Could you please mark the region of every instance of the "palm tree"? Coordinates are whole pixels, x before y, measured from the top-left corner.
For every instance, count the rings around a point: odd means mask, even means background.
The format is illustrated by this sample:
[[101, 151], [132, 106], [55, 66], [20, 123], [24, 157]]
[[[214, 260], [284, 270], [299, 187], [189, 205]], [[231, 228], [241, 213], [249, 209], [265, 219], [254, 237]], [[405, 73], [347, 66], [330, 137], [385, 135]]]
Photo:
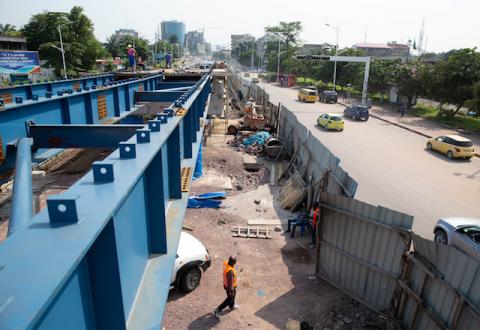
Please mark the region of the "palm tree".
[[5, 33], [12, 32], [16, 32], [16, 26], [12, 25], [7, 23], [8, 24], [2, 25], [4, 24], [0, 24], [0, 32]]

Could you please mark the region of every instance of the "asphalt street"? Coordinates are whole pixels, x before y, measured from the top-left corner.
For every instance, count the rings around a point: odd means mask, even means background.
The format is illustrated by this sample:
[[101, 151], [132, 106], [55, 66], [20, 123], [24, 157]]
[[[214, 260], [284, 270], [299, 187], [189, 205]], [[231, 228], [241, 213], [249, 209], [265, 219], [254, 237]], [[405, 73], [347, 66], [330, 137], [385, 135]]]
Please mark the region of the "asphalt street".
[[424, 237], [433, 238], [433, 226], [439, 218], [458, 216], [480, 218], [480, 158], [474, 158], [470, 161], [448, 159], [444, 156], [426, 150], [426, 138], [383, 121], [373, 118], [365, 122], [357, 122], [346, 119], [344, 132], [325, 131], [316, 126], [316, 118], [323, 112], [343, 113], [344, 107], [338, 104], [310, 103], [300, 103], [297, 98], [298, 90], [278, 87], [271, 84], [260, 83], [269, 94], [271, 103], [280, 102], [296, 114], [299, 121], [312, 131], [315, 136], [341, 160], [340, 165], [359, 183], [355, 198], [365, 202], [394, 209], [415, 216], [413, 231]]

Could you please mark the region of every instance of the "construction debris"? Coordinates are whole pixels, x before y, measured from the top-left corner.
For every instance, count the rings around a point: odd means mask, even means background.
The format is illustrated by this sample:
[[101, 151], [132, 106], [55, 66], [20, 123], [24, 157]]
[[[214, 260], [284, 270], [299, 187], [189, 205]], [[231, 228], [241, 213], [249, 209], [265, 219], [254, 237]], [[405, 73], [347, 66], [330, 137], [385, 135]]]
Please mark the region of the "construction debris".
[[246, 153], [251, 154], [259, 155], [264, 153], [265, 149], [265, 145], [267, 145], [269, 140], [274, 140], [278, 141], [278, 142], [273, 142], [274, 146], [269, 148], [269, 152], [276, 155], [278, 151], [274, 151], [274, 149], [282, 148], [281, 145], [278, 148], [278, 143], [281, 143], [277, 139], [273, 138], [271, 134], [265, 131], [261, 131], [256, 133], [251, 131], [240, 131], [233, 140], [229, 141], [228, 144], [232, 147], [236, 148], [237, 151], [242, 151]]
[[182, 229], [190, 231], [194, 231], [194, 227], [186, 224], [183, 224], [182, 227]]
[[243, 160], [244, 168], [249, 171], [258, 171], [264, 164], [264, 162], [257, 157], [252, 155], [246, 154], [243, 155]]
[[294, 210], [300, 203], [303, 199], [307, 190], [304, 182], [298, 171], [295, 170], [288, 180], [282, 187], [280, 191], [281, 207], [285, 209], [290, 208], [288, 209]]
[[285, 329], [288, 330], [300, 330], [300, 321], [289, 318], [288, 318], [285, 324]]
[[237, 226], [233, 228], [232, 229], [232, 237], [254, 238], [272, 239], [271, 238], [271, 232], [269, 228], [265, 228], [245, 226]]

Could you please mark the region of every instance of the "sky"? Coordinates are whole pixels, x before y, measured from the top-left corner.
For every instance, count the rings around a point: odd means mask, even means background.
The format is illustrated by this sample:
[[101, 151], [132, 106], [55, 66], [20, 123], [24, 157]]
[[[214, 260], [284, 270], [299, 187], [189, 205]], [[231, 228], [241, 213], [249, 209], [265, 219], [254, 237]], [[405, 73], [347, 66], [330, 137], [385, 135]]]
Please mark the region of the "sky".
[[204, 29], [206, 40], [215, 45], [229, 46], [231, 34], [249, 33], [256, 37], [263, 36], [264, 26], [275, 25], [280, 21], [301, 21], [304, 26], [299, 38], [306, 43], [335, 43], [335, 30], [325, 25], [326, 23], [339, 27], [339, 47], [349, 47], [358, 42], [378, 42], [383, 43], [391, 41], [406, 42], [410, 39], [418, 39], [423, 19], [425, 19], [424, 38], [427, 51], [441, 52], [456, 48], [473, 47], [480, 47], [480, 20], [477, 16], [480, 11], [480, 1], [476, 0], [335, 0], [270, 1], [252, 0], [232, 1], [204, 0], [200, 1], [172, 0], [168, 1], [152, 0], [81, 0], [77, 1], [65, 0], [20, 0], [13, 5], [11, 1], [0, 0], [0, 23], [9, 23], [19, 27], [27, 23], [31, 15], [44, 11], [68, 11], [75, 5], [83, 6], [86, 14], [94, 23], [96, 37], [102, 42], [118, 28], [134, 28], [144, 37], [153, 41], [158, 22], [175, 19], [185, 22], [187, 31]]

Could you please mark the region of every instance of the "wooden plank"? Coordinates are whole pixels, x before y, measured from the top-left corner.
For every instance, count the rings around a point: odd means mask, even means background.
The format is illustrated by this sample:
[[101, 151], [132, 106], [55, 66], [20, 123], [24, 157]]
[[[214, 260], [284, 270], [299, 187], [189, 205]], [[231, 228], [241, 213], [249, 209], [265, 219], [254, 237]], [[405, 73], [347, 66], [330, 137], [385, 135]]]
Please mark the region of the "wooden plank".
[[107, 117], [108, 111], [107, 113], [107, 108], [106, 95], [104, 94], [99, 94], [97, 97], [97, 101], [98, 119], [100, 120], [106, 117]]
[[[282, 225], [282, 221], [279, 219], [252, 219], [248, 220], [248, 225], [251, 226], [273, 226]], [[287, 220], [286, 218], [285, 221]]]

